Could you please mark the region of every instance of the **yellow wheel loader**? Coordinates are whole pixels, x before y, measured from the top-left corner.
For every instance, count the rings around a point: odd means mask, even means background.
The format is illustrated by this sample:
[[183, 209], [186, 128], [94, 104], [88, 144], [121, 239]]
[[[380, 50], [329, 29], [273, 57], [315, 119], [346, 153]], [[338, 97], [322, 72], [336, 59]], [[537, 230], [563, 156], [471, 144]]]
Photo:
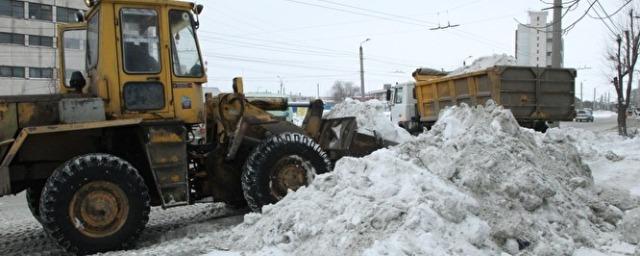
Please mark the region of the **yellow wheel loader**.
[[[232, 79], [234, 92], [211, 97], [204, 97], [201, 86], [207, 82], [197, 35], [198, 15], [203, 11], [203, 6], [181, 1], [157, 0], [86, 0], [89, 12], [78, 14], [78, 23], [58, 25], [58, 64], [59, 94], [48, 95], [0, 97], [0, 196], [26, 191], [28, 205], [49, 236], [69, 252], [86, 254], [127, 248], [133, 244], [147, 223], [151, 206], [167, 208], [189, 205], [199, 202], [221, 202], [258, 211], [265, 205], [277, 202], [290, 191], [309, 184], [315, 175], [330, 171], [334, 162], [341, 157], [364, 155], [384, 146], [383, 140], [357, 133], [355, 118], [324, 120], [322, 116], [323, 103], [319, 100], [308, 103], [309, 110], [302, 128], [276, 118], [266, 111], [286, 109], [290, 105], [284, 100], [257, 99], [249, 101], [243, 95], [243, 82], [241, 78]], [[205, 142], [199, 144], [194, 135], [204, 125], [206, 129]]]

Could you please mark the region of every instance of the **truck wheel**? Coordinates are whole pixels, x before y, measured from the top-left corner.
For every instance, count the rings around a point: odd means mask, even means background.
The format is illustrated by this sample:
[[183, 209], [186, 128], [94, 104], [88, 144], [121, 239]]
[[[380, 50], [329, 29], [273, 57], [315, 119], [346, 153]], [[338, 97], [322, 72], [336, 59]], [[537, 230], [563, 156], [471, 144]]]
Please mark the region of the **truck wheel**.
[[40, 199], [44, 184], [39, 182], [37, 184], [33, 184], [26, 189], [26, 200], [30, 211], [36, 220], [41, 223], [42, 222], [40, 217], [39, 210]]
[[325, 173], [331, 170], [331, 164], [325, 152], [310, 138], [304, 135], [295, 133], [284, 133], [269, 138], [254, 149], [243, 166], [242, 185], [245, 198], [248, 204], [253, 211], [259, 212], [264, 205], [275, 203], [284, 197], [289, 189], [294, 191], [309, 184], [317, 174]]
[[88, 154], [71, 159], [58, 167], [47, 181], [43, 190], [40, 207], [40, 213], [44, 229], [48, 235], [67, 251], [79, 254], [88, 254], [126, 248], [132, 245], [146, 225], [150, 211], [148, 190], [142, 178], [134, 167], [127, 162], [117, 157], [106, 154]]

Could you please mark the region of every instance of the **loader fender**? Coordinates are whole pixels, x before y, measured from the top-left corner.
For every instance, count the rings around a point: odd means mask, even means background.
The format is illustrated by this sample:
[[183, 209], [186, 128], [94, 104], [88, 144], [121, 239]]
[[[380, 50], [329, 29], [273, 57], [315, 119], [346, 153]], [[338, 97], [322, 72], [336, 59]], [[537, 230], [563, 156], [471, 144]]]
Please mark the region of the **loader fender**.
[[65, 132], [97, 129], [135, 125], [141, 123], [143, 119], [137, 118], [133, 119], [129, 119], [102, 121], [81, 123], [52, 125], [36, 126], [23, 128], [18, 134], [15, 139], [12, 139], [5, 142], [0, 142], [0, 147], [8, 147], [0, 163], [0, 196], [10, 194], [12, 193], [12, 185], [10, 171], [10, 167], [15, 157], [21, 150], [26, 142], [31, 138], [38, 135], [52, 134]]

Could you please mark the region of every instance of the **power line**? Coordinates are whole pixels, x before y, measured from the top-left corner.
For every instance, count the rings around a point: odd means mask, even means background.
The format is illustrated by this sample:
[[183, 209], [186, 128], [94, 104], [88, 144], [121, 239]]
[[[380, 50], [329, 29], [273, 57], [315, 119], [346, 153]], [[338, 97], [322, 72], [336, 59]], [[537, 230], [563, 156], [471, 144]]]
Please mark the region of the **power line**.
[[[613, 28], [612, 30], [611, 26], [607, 23], [605, 18], [601, 18], [600, 14], [599, 14], [598, 10], [594, 9], [594, 11], [596, 15], [596, 17], [594, 17], [590, 15], [588, 15], [592, 18], [600, 20], [605, 26], [612, 34], [613, 35], [617, 34], [617, 33]], [[616, 27], [616, 29], [618, 29], [615, 25], [615, 23], [609, 18], [610, 23], [611, 21], [612, 26]], [[605, 15], [608, 16], [606, 13], [607, 12], [603, 9], [601, 10], [605, 11]], [[600, 7], [602, 8], [601, 4]], [[588, 2], [590, 1], [588, 0], [587, 0]], [[600, 3], [597, 1], [596, 1], [596, 2]]]
[[611, 17], [615, 16], [618, 13], [625, 7], [630, 3], [633, 1], [631, 0], [629, 0], [615, 11], [613, 13], [609, 14], [608, 15], [606, 11], [604, 8], [601, 3], [600, 4], [598, 0], [595, 1], [598, 2], [598, 3], [600, 7], [603, 11], [605, 13], [605, 17], [598, 17], [598, 19], [609, 19], [611, 22]]
[[411, 20], [423, 23], [427, 23], [432, 25], [436, 25], [435, 23], [431, 22], [429, 22], [408, 17], [389, 13], [381, 12], [376, 10], [368, 9], [356, 6], [349, 5], [335, 2], [327, 0], [316, 0], [318, 1], [332, 4], [336, 5], [355, 9], [369, 12], [383, 15], [407, 20]]
[[291, 2], [303, 5], [311, 6], [321, 8], [342, 12], [359, 15], [363, 16], [370, 17], [396, 22], [413, 25], [424, 27], [425, 25], [420, 23], [416, 23], [407, 21], [403, 21], [396, 19], [394, 19], [384, 16], [367, 14], [367, 13], [352, 11], [333, 7], [329, 6], [310, 3], [300, 1], [296, 0], [283, 0], [286, 1]]

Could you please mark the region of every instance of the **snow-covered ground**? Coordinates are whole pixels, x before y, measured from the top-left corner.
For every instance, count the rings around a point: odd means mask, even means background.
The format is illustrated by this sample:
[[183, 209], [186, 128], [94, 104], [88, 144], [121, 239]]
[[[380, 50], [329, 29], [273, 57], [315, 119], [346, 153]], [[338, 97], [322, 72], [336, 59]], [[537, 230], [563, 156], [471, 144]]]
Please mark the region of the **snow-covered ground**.
[[618, 114], [612, 111], [602, 110], [597, 110], [593, 112], [594, 119], [595, 118], [607, 118], [616, 117], [617, 115]]
[[[542, 134], [518, 127], [510, 112], [496, 106], [475, 108], [459, 107], [446, 110], [432, 130], [417, 137], [410, 137], [401, 145], [378, 151], [364, 158], [346, 158], [338, 162], [334, 172], [318, 176], [312, 185], [290, 194], [277, 204], [265, 207], [262, 214], [217, 218], [226, 214], [218, 205], [200, 205], [195, 208], [178, 208], [166, 212], [156, 209], [152, 214], [150, 228], [142, 237], [137, 249], [103, 254], [108, 255], [443, 255], [634, 255], [640, 236], [640, 212], [638, 196], [640, 192], [640, 138], [625, 139], [615, 135], [615, 118], [596, 118], [595, 123], [562, 123], [560, 128]], [[0, 199], [0, 222], [0, 255], [32, 254], [55, 255], [60, 254], [28, 215], [26, 204], [14, 197]], [[387, 124], [359, 120], [376, 116], [379, 109], [374, 106], [364, 107], [359, 103], [351, 103], [352, 112], [369, 132]], [[175, 221], [180, 214], [189, 215]]]

